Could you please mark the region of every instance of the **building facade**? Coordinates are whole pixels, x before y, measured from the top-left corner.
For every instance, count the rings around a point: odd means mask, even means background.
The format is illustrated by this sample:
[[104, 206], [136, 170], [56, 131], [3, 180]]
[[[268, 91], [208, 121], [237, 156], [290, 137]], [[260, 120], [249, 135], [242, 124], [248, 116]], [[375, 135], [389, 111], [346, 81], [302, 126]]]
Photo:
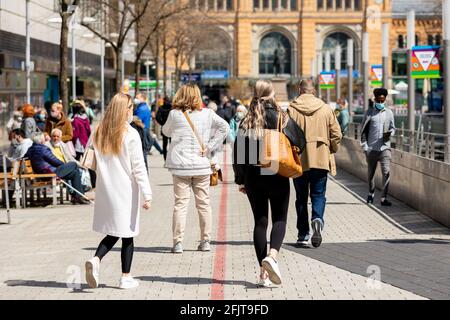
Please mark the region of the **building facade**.
[[[26, 46], [26, 0], [11, 1], [7, 0], [0, 0], [0, 120], [1, 128], [5, 129], [5, 124], [14, 109], [26, 103], [26, 74], [23, 68]], [[57, 2], [53, 0], [31, 0], [30, 5], [30, 16], [31, 60], [34, 65], [34, 69], [31, 74], [31, 104], [43, 106], [47, 102], [53, 103], [59, 99], [59, 84], [58, 80], [60, 48], [59, 50], [61, 24], [53, 21], [59, 16]], [[75, 32], [75, 43], [72, 45], [72, 38], [69, 33], [69, 68], [68, 73], [69, 97], [72, 93], [72, 59], [71, 48], [75, 44], [76, 52], [76, 90], [77, 96], [84, 96], [96, 101], [100, 96], [100, 57], [101, 47], [100, 40], [92, 37], [87, 37], [88, 31], [76, 23]], [[106, 89], [112, 92], [114, 72], [112, 65], [107, 59], [105, 66]], [[79, 16], [88, 16], [84, 10], [89, 10], [88, 1], [81, 1], [82, 5], [77, 10]], [[0, 134], [0, 141], [4, 140], [5, 133], [3, 130]]]
[[[390, 55], [393, 59], [389, 68], [389, 77], [393, 82], [406, 57], [398, 58], [398, 53], [405, 50], [398, 46], [400, 34], [406, 34], [406, 10], [411, 9], [417, 10], [417, 32], [419, 39], [418, 44], [435, 43], [440, 41], [441, 20], [434, 10], [439, 6], [440, 0], [426, 0], [426, 6], [423, 1], [409, 0], [233, 0], [190, 0], [191, 7], [210, 16], [216, 30], [207, 35], [211, 40], [206, 46], [199, 48], [194, 65], [197, 70], [215, 71], [209, 79], [207, 73], [203, 80], [203, 87], [206, 92], [213, 90], [214, 85], [221, 86], [232, 79], [250, 80], [278, 77], [285, 78], [289, 88], [289, 97], [295, 96], [295, 85], [300, 78], [315, 76], [320, 69], [325, 70], [325, 53], [328, 49], [331, 53], [331, 69], [334, 70], [334, 49], [338, 44], [342, 47], [341, 72], [345, 86], [347, 63], [347, 39], [354, 39], [354, 65], [356, 80], [355, 92], [360, 91], [362, 33], [367, 30], [369, 37], [369, 65], [382, 63], [382, 23], [390, 24]], [[323, 62], [317, 67], [319, 58]], [[342, 94], [347, 94], [344, 87]]]

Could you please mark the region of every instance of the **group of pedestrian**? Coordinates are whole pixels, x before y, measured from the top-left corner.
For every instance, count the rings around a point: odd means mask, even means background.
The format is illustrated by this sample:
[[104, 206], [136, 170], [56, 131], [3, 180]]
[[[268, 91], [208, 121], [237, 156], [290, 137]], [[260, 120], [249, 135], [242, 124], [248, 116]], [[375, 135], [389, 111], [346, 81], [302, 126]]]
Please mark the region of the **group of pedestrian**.
[[23, 159], [29, 159], [34, 173], [39, 174], [55, 173], [60, 178], [66, 181], [70, 187], [71, 200], [72, 204], [89, 204], [88, 200], [85, 196], [85, 192], [95, 187], [95, 172], [83, 167], [79, 162], [86, 148], [91, 131], [91, 122], [88, 118], [85, 103], [81, 100], [75, 100], [72, 106], [73, 114], [73, 119], [68, 118], [64, 112], [62, 104], [58, 102], [51, 105], [48, 116], [46, 110], [27, 104], [15, 112], [9, 123], [11, 144], [7, 155], [10, 162], [10, 167], [14, 167], [14, 163]]
[[[175, 95], [172, 102], [166, 97], [155, 118], [162, 126], [162, 135], [171, 141], [167, 150], [166, 167], [172, 175], [173, 182], [174, 204], [172, 218], [172, 253], [183, 254], [185, 228], [191, 190], [194, 196], [199, 218], [200, 236], [197, 251], [211, 251], [212, 210], [210, 198], [211, 160], [215, 152], [221, 148], [227, 136], [232, 136], [234, 181], [239, 185], [239, 191], [247, 195], [254, 218], [253, 242], [260, 271], [258, 285], [264, 287], [283, 283], [277, 258], [285, 236], [290, 194], [289, 178], [267, 170], [261, 166], [259, 148], [268, 131], [277, 130], [284, 134], [295, 152], [300, 156], [303, 173], [293, 181], [296, 193], [295, 207], [297, 215], [298, 245], [303, 246], [310, 242], [316, 248], [321, 245], [325, 221], [324, 217], [328, 174], [336, 175], [334, 155], [338, 150], [342, 137], [342, 130], [334, 112], [324, 101], [318, 98], [312, 80], [301, 80], [299, 87], [299, 95], [285, 111], [278, 104], [272, 82], [260, 79], [255, 85], [253, 98], [248, 108], [237, 108], [229, 123], [203, 102], [199, 87], [191, 84], [182, 86]], [[139, 127], [145, 127], [145, 118], [136, 122], [136, 108], [131, 97], [124, 94], [117, 94], [113, 98], [101, 123], [94, 133], [93, 144], [97, 165], [97, 189], [94, 218], [94, 230], [106, 235], [99, 245], [93, 258], [86, 262], [86, 280], [90, 287], [98, 287], [101, 260], [122, 237], [122, 276], [118, 285], [124, 289], [137, 287], [140, 283], [130, 275], [133, 250], [133, 240], [139, 233], [139, 222], [140, 208], [150, 209], [152, 194], [142, 147], [145, 140], [132, 123], [140, 123]], [[394, 133], [393, 116], [383, 103], [388, 92], [384, 89], [375, 90], [375, 107], [369, 110], [363, 123], [363, 145], [371, 162], [384, 161], [388, 156], [388, 138]], [[387, 204], [386, 195], [389, 176], [386, 172], [382, 203]], [[267, 247], [267, 231], [269, 223], [269, 205], [271, 210], [272, 229]], [[308, 197], [312, 204], [311, 220], [308, 213]]]

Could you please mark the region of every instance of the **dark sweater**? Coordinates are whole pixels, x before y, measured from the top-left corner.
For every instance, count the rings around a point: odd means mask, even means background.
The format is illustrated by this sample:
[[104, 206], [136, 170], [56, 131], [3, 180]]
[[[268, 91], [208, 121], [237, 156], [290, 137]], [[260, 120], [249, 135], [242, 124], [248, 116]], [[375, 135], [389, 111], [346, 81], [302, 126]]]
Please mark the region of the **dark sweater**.
[[[233, 151], [233, 168], [235, 175], [235, 183], [240, 185], [245, 183], [252, 175], [260, 175], [259, 147], [260, 143], [256, 143], [252, 140], [252, 144], [256, 145], [256, 148], [250, 148], [250, 138], [244, 134], [243, 130], [239, 130], [236, 141], [235, 140]], [[300, 150], [300, 154], [304, 150], [306, 143], [305, 137], [303, 132], [297, 124], [289, 117], [286, 125], [282, 130], [290, 142], [292, 146], [297, 146]], [[270, 105], [265, 105], [265, 125], [264, 129], [268, 129], [277, 130], [278, 112]], [[245, 141], [245, 149], [239, 145], [239, 141]], [[250, 156], [250, 150], [257, 154]], [[244, 156], [239, 152], [245, 152]]]

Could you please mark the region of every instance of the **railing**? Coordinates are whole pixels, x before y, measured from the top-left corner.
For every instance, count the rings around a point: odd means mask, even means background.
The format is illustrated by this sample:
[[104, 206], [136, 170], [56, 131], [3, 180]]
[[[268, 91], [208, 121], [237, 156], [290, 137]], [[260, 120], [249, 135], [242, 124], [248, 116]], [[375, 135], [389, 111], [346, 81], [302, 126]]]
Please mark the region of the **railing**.
[[[396, 130], [395, 135], [391, 137], [391, 148], [415, 154], [419, 156], [438, 161], [450, 162], [450, 135], [432, 133], [423, 131], [423, 125], [420, 131], [413, 131], [402, 128]], [[360, 140], [361, 133], [360, 130], [361, 124], [357, 123], [350, 123], [346, 135], [348, 137], [356, 140]]]

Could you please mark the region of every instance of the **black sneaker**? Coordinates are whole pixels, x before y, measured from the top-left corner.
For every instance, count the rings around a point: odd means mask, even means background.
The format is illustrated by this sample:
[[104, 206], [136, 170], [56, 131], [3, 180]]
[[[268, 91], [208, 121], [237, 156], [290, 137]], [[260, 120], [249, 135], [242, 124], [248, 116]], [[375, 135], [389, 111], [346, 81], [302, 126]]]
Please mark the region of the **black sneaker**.
[[381, 205], [384, 206], [392, 206], [392, 203], [386, 199], [385, 199], [381, 201]]
[[322, 229], [322, 224], [320, 220], [318, 219], [316, 219], [312, 221], [312, 225], [313, 233], [311, 240], [311, 244], [316, 248], [320, 246], [322, 241], [322, 237], [321, 233]]
[[368, 195], [367, 199], [367, 203], [369, 204], [373, 203], [374, 199], [375, 198], [371, 195]]

